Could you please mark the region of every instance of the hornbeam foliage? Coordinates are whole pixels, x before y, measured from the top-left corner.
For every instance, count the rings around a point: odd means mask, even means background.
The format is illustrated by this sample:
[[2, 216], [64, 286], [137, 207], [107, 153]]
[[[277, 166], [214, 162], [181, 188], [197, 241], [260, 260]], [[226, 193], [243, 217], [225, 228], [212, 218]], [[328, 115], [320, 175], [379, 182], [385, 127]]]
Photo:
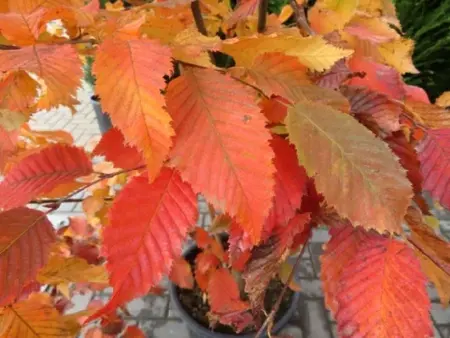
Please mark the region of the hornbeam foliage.
[[[258, 329], [263, 313], [265, 292], [272, 279], [277, 278], [296, 291], [300, 288], [293, 280], [285, 258], [302, 250], [317, 225], [329, 226], [331, 238], [321, 259], [325, 304], [333, 313], [341, 337], [432, 337], [429, 301], [426, 290], [427, 281], [435, 284], [444, 307], [450, 304], [450, 245], [433, 230], [436, 223], [422, 194], [427, 191], [443, 208], [450, 208], [450, 93], [445, 93], [433, 104], [422, 89], [404, 84], [402, 74], [418, 72], [411, 59], [415, 41], [404, 38], [391, 1], [319, 0], [311, 7], [294, 2], [282, 9], [280, 16], [263, 12], [258, 0], [241, 1], [234, 9], [227, 0], [188, 0], [135, 0], [107, 2], [101, 10], [99, 0], [1, 0], [0, 5], [0, 174], [0, 308], [0, 337], [75, 337], [86, 323], [100, 319], [86, 334], [145, 336], [135, 325], [125, 328], [122, 319], [127, 302], [151, 292], [161, 293], [160, 283], [166, 275], [181, 289], [201, 291], [209, 307], [209, 325], [230, 325], [236, 332]], [[72, 134], [62, 130], [33, 130], [28, 123], [36, 112], [66, 106], [76, 115], [76, 91], [82, 85], [83, 65], [93, 60], [94, 92], [114, 125], [89, 151], [75, 146]], [[93, 304], [85, 311], [65, 316], [70, 297], [87, 290], [98, 290], [113, 286], [113, 298], [105, 305]], [[69, 224], [55, 231], [47, 215], [73, 199], [82, 203], [85, 216], [71, 218]], [[213, 220], [210, 229], [194, 228], [198, 218], [197, 195], [205, 196]], [[182, 258], [181, 250], [184, 242], [191, 235], [201, 252], [192, 260]], [[228, 233], [226, 246], [216, 234]], [[410, 226], [411, 235], [404, 233], [404, 225]]]

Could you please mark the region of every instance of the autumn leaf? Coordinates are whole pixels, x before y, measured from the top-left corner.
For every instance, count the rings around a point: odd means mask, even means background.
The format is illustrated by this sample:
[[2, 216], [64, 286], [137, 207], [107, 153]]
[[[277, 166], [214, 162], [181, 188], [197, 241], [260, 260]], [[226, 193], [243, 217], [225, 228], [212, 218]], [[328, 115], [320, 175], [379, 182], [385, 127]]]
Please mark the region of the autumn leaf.
[[442, 93], [436, 100], [435, 104], [442, 107], [449, 107], [450, 105], [450, 91], [445, 91], [447, 92]]
[[394, 133], [390, 136], [385, 139], [394, 154], [398, 156], [400, 164], [407, 170], [407, 176], [411, 183], [412, 183], [413, 189], [416, 194], [420, 193], [422, 189], [422, 183], [423, 179], [420, 170], [420, 163], [417, 157], [417, 153], [413, 146], [408, 142], [403, 132], [399, 131]]
[[322, 34], [326, 34], [336, 30], [341, 30], [350, 20], [356, 12], [359, 1], [357, 0], [348, 0], [344, 1], [338, 0], [326, 0], [322, 1], [317, 1], [315, 5], [310, 10], [308, 14], [308, 18], [311, 23], [312, 28], [317, 32]]
[[385, 132], [392, 132], [400, 129], [400, 115], [405, 111], [402, 104], [391, 99], [387, 96], [381, 93], [363, 87], [355, 86], [340, 86], [341, 93], [350, 101], [351, 107], [351, 112], [359, 119], [363, 121], [367, 119], [369, 122], [373, 122], [380, 126]]
[[352, 72], [364, 73], [364, 77], [352, 77], [347, 84], [354, 86], [361, 86], [379, 93], [384, 94], [389, 97], [396, 100], [403, 100], [405, 95], [405, 91], [400, 73], [391, 67], [377, 63], [367, 58], [363, 58], [354, 56], [349, 61], [349, 67]]
[[43, 212], [22, 207], [0, 213], [0, 233], [2, 234], [0, 242], [0, 287], [2, 291], [0, 297], [0, 306], [4, 306], [15, 300], [21, 294], [22, 288], [34, 280], [39, 269], [46, 264], [50, 250], [50, 246], [55, 240], [55, 236], [53, 226]]
[[170, 49], [153, 40], [131, 40], [127, 41], [116, 39], [108, 39], [103, 42], [98, 49], [93, 67], [93, 72], [97, 79], [96, 84], [96, 91], [101, 99], [102, 107], [111, 117], [113, 124], [121, 130], [127, 142], [131, 145], [136, 146], [143, 155], [149, 170], [149, 178], [154, 178], [160, 170], [172, 144], [171, 138], [174, 134], [171, 124], [171, 119], [168, 113], [163, 109], [164, 99], [160, 92], [165, 86], [163, 75], [171, 73], [172, 67]]
[[81, 0], [6, 0], [9, 1], [9, 7], [11, 12], [26, 13], [30, 13], [37, 10], [41, 8], [50, 8], [63, 5], [76, 6], [81, 7], [85, 2]]
[[224, 268], [220, 268], [213, 273], [209, 281], [208, 288], [208, 299], [211, 310], [214, 314], [223, 315], [245, 311], [249, 309], [249, 305], [240, 299], [240, 294], [237, 282], [233, 277], [228, 270]]
[[8, 131], [1, 127], [0, 128], [0, 172], [3, 173], [6, 163], [8, 159], [15, 151], [18, 140], [19, 132], [17, 131]]
[[60, 184], [68, 182], [79, 176], [89, 175], [92, 171], [91, 163], [85, 152], [80, 148], [58, 144], [54, 144], [45, 148], [41, 151], [24, 158], [8, 172], [5, 178], [0, 184], [0, 207], [4, 209], [11, 209], [25, 204], [35, 197], [43, 193], [48, 192]]
[[215, 208], [227, 212], [238, 220], [256, 243], [260, 240], [263, 222], [271, 205], [274, 167], [272, 161], [273, 153], [268, 143], [270, 132], [264, 128], [265, 120], [255, 102], [255, 93], [230, 77], [221, 74], [213, 70], [205, 69], [184, 68], [182, 75], [169, 83], [167, 97], [167, 107], [174, 120], [174, 125], [177, 135], [171, 155], [171, 163], [180, 170], [183, 178], [190, 183], [195, 191], [203, 194]]
[[253, 249], [251, 257], [242, 275], [245, 280], [245, 290], [248, 295], [253, 308], [262, 310], [264, 306], [264, 299], [266, 291], [270, 282], [277, 274], [281, 265], [286, 259], [290, 248], [296, 235], [302, 232], [305, 226], [310, 219], [309, 214], [298, 214], [291, 219], [288, 224], [283, 224], [276, 229], [274, 236], [269, 239], [263, 244]]
[[15, 50], [0, 51], [0, 72], [21, 71], [19, 70], [35, 73], [45, 84], [45, 90], [37, 104], [37, 108], [47, 110], [60, 105], [64, 105], [72, 108], [78, 102], [75, 98], [77, 88], [80, 86], [82, 74], [81, 62], [73, 46], [67, 45], [62, 46], [52, 45], [34, 45]]
[[142, 330], [137, 326], [128, 326], [124, 333], [124, 338], [146, 338], [146, 336]]
[[[308, 176], [314, 177], [317, 190], [324, 195], [328, 204], [336, 209], [340, 216], [349, 219], [355, 226], [360, 225], [368, 229], [374, 228], [381, 233], [385, 231], [400, 233], [402, 220], [412, 196], [412, 189], [403, 169], [385, 143], [378, 139], [369, 131], [348, 115], [339, 112], [325, 105], [303, 102], [289, 108], [286, 122], [291, 141], [296, 147], [299, 161], [306, 169]], [[359, 202], [354, 203], [355, 199]]]
[[321, 273], [320, 277], [322, 281], [325, 299], [325, 303], [328, 309], [335, 313], [338, 308], [337, 298], [340, 278], [343, 271], [352, 258], [355, 256], [362, 241], [367, 234], [359, 228], [354, 228], [350, 223], [342, 223], [338, 225], [331, 227], [330, 230], [331, 239], [325, 245], [324, 253], [320, 256], [321, 266]]
[[450, 208], [450, 194], [448, 189], [446, 188], [450, 180], [447, 168], [450, 162], [450, 129], [436, 129], [434, 130], [428, 130], [425, 138], [419, 145], [417, 149], [421, 172], [423, 177], [423, 189], [429, 191], [434, 199], [438, 200], [440, 204], [447, 208]]
[[263, 240], [268, 238], [272, 234], [272, 230], [278, 225], [283, 226], [287, 224], [292, 218], [301, 205], [302, 198], [306, 190], [307, 177], [305, 169], [299, 165], [294, 146], [289, 144], [289, 142], [278, 136], [274, 136], [270, 143], [274, 151], [275, 157], [274, 162], [276, 170], [275, 175], [275, 183], [273, 205], [265, 222], [264, 229]]
[[249, 68], [255, 63], [256, 58], [266, 53], [282, 53], [288, 56], [296, 57], [300, 63], [312, 70], [321, 71], [328, 69], [337, 61], [352, 54], [351, 50], [341, 49], [327, 43], [323, 38], [318, 36], [310, 37], [304, 37], [292, 35], [261, 35], [263, 36], [243, 38], [230, 42], [224, 42], [222, 46], [222, 52], [231, 55], [235, 60], [237, 66]]
[[43, 284], [51, 284], [55, 285], [65, 283], [101, 283], [105, 284], [108, 283], [108, 275], [104, 266], [89, 265], [85, 260], [77, 257], [65, 257], [54, 255], [52, 255], [46, 265], [40, 270], [37, 276], [38, 281]]
[[360, 12], [359, 15], [355, 15], [351, 20], [344, 30], [346, 32], [359, 38], [360, 39], [369, 41], [376, 44], [385, 43], [389, 41], [398, 39], [400, 36], [395, 29], [392, 28], [387, 21], [375, 16], [369, 17]]
[[348, 67], [345, 59], [341, 59], [334, 64], [330, 69], [324, 72], [316, 72], [313, 76], [314, 81], [317, 85], [321, 87], [335, 90], [338, 89], [345, 79], [346, 80], [350, 76], [351, 72]]
[[[107, 268], [110, 274], [110, 283], [114, 290], [113, 296], [106, 306], [89, 318], [92, 320], [106, 313], [112, 312], [117, 307], [132, 299], [147, 293], [150, 288], [157, 285], [161, 280], [164, 274], [168, 274], [175, 259], [180, 255], [182, 246], [188, 231], [194, 226], [197, 216], [197, 200], [189, 185], [183, 182], [175, 170], [164, 168], [156, 179], [150, 184], [146, 174], [135, 177], [126, 185], [114, 202], [109, 215], [110, 224], [104, 229], [103, 253], [107, 261]], [[167, 210], [172, 211], [168, 215]]]
[[238, 5], [234, 10], [233, 12], [226, 22], [227, 26], [231, 27], [235, 26], [238, 22], [244, 20], [249, 16], [250, 16], [255, 12], [260, 0], [241, 0]]
[[3, 37], [7, 39], [10, 44], [18, 46], [26, 46], [36, 44], [39, 34], [40, 23], [42, 16], [42, 11], [36, 11], [30, 14], [8, 13], [0, 14], [0, 31]]
[[279, 96], [275, 96], [270, 98], [263, 98], [260, 104], [262, 111], [261, 111], [267, 119], [271, 124], [278, 124], [283, 123], [285, 118], [287, 114], [287, 107], [290, 102]]
[[408, 99], [405, 102], [406, 112], [418, 122], [428, 128], [433, 129], [446, 128], [450, 128], [450, 111], [442, 107], [435, 105], [425, 103]]
[[180, 287], [187, 289], [192, 289], [194, 285], [194, 277], [193, 277], [190, 264], [183, 258], [181, 257], [173, 261], [172, 268], [170, 274], [170, 280]]
[[[404, 243], [372, 233], [371, 232], [361, 243], [353, 257], [346, 265], [341, 274], [337, 294], [338, 309], [336, 316], [338, 331], [341, 335], [348, 337], [358, 337], [362, 335], [374, 337], [432, 337], [432, 324], [429, 312], [431, 306], [426, 287], [426, 279], [421, 270], [420, 265], [412, 250]], [[405, 320], [398, 321], [399, 317]]]
[[229, 72], [231, 73], [233, 77], [240, 78], [249, 83], [255, 84], [259, 88], [269, 97], [272, 95], [278, 95], [287, 98], [291, 98], [291, 88], [298, 86], [307, 85], [311, 83], [307, 75], [307, 68], [300, 63], [296, 57], [286, 55], [282, 53], [265, 53], [256, 57], [252, 66], [248, 68], [238, 67], [231, 68]]
[[410, 207], [405, 218], [411, 230], [410, 240], [413, 244], [417, 255], [421, 263], [422, 269], [427, 276], [434, 284], [440, 297], [442, 306], [447, 307], [450, 302], [450, 244], [445, 241], [436, 235], [434, 231], [427, 225], [419, 210]]
[[136, 147], [125, 144], [125, 140], [123, 135], [118, 128], [112, 128], [105, 133], [93, 151], [93, 155], [104, 155], [106, 160], [112, 162], [116, 168], [129, 169], [134, 168], [143, 164], [142, 157]]
[[378, 46], [378, 50], [383, 58], [386, 64], [393, 67], [402, 74], [407, 73], [411, 73], [415, 74], [419, 72], [414, 65], [412, 61], [412, 55], [414, 47], [414, 41], [410, 39], [402, 39], [404, 38], [395, 40], [383, 43]]
[[79, 330], [79, 324], [74, 321], [65, 320], [64, 316], [60, 315], [56, 308], [51, 303], [50, 296], [43, 294], [33, 294], [26, 300], [24, 300], [3, 309], [2, 316], [0, 316], [0, 337], [5, 338], [11, 337], [30, 338], [44, 337], [67, 338], [75, 336]]

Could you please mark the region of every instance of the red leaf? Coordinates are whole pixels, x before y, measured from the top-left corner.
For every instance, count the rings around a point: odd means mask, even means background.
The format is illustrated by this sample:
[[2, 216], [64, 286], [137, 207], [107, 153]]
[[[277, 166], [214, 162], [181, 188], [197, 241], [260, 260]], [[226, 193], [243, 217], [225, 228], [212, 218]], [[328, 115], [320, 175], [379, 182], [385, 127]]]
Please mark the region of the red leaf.
[[323, 285], [325, 299], [325, 303], [328, 309], [335, 313], [338, 309], [337, 298], [339, 282], [342, 272], [349, 262], [356, 254], [361, 241], [365, 234], [366, 233], [359, 228], [355, 228], [349, 223], [343, 223], [339, 225], [331, 227], [330, 230], [331, 239], [326, 244], [325, 250], [323, 254], [320, 258], [321, 264], [321, 278]]
[[303, 195], [305, 191], [308, 178], [305, 169], [298, 164], [297, 154], [294, 146], [290, 144], [284, 139], [274, 134], [271, 145], [275, 154], [274, 164], [276, 169], [275, 178], [275, 183], [273, 205], [264, 225], [264, 229], [263, 240], [267, 239], [271, 235], [272, 229], [278, 225], [285, 226], [295, 214], [296, 210], [300, 208]]
[[362, 240], [360, 245], [353, 257], [346, 265], [341, 275], [336, 296], [339, 306], [336, 316], [338, 330], [343, 337], [411, 337], [424, 338], [433, 336], [432, 325], [429, 313], [431, 305], [426, 288], [427, 281], [421, 270], [420, 264], [413, 251], [406, 244], [371, 232]]
[[199, 271], [202, 275], [211, 270], [215, 270], [218, 265], [219, 265], [220, 261], [215, 255], [209, 252], [204, 252], [199, 253], [196, 257], [195, 262], [195, 263], [198, 273]]
[[144, 164], [142, 157], [136, 147], [125, 144], [125, 140], [120, 130], [116, 128], [112, 128], [102, 136], [102, 138], [93, 151], [93, 155], [104, 155], [106, 160], [112, 162], [116, 168], [130, 169]]
[[423, 178], [420, 172], [420, 163], [417, 157], [417, 153], [413, 146], [408, 142], [403, 132], [398, 132], [394, 133], [390, 136], [385, 139], [389, 146], [392, 150], [399, 158], [400, 163], [407, 171], [407, 178], [411, 181], [415, 193], [420, 193], [422, 189], [421, 188]]
[[410, 100], [422, 102], [427, 104], [431, 103], [425, 90], [421, 88], [416, 86], [408, 85], [404, 84], [404, 88], [406, 95], [406, 99], [410, 99]]
[[184, 258], [180, 257], [173, 262], [172, 269], [170, 273], [170, 277], [171, 281], [177, 285], [182, 288], [188, 289], [192, 289], [194, 285], [194, 280], [191, 269], [190, 265]]
[[243, 269], [243, 264], [246, 264], [246, 256], [250, 255], [247, 253], [254, 247], [248, 235], [244, 232], [242, 228], [237, 222], [233, 221], [229, 228], [229, 235], [228, 242], [229, 246], [228, 251], [231, 265], [237, 270], [240, 271]]
[[171, 161], [181, 172], [183, 178], [192, 185], [194, 191], [201, 193], [217, 208], [227, 213], [238, 221], [250, 235], [253, 243], [258, 243], [261, 238], [262, 227], [271, 205], [273, 194], [273, 179], [274, 167], [272, 163], [273, 152], [269, 145], [270, 133], [265, 127], [266, 121], [255, 102], [255, 92], [232, 78], [210, 69], [184, 68], [183, 74], [169, 83], [166, 97], [168, 110], [172, 116], [176, 133], [175, 145], [171, 153]]
[[129, 326], [124, 333], [124, 338], [146, 338], [146, 336], [142, 330], [137, 326]]
[[209, 303], [211, 310], [214, 314], [223, 315], [249, 310], [249, 305], [240, 299], [240, 292], [237, 284], [235, 280], [228, 270], [224, 268], [220, 268], [213, 273], [209, 281], [208, 287]]
[[4, 306], [10, 303], [19, 297], [26, 286], [35, 281], [38, 270], [46, 264], [50, 250], [50, 246], [55, 240], [55, 236], [52, 224], [43, 212], [36, 210], [21, 207], [16, 209], [10, 210], [0, 213], [0, 288], [1, 292], [0, 297], [0, 306]]
[[23, 159], [8, 172], [4, 181], [0, 183], [0, 207], [7, 209], [11, 209], [25, 204], [35, 197], [39, 195], [50, 191], [60, 184], [69, 182], [78, 177], [90, 174], [92, 170], [91, 162], [82, 148], [57, 144], [47, 147], [38, 153], [33, 154]]
[[423, 142], [421, 142], [418, 148], [418, 155], [421, 166], [421, 171], [423, 178], [423, 189], [429, 191], [433, 197], [438, 200], [441, 205], [447, 208], [450, 208], [450, 189], [447, 189], [450, 181], [450, 173], [449, 169], [450, 161], [450, 129], [438, 129], [434, 130], [428, 130], [427, 135]]
[[353, 57], [349, 62], [350, 69], [354, 72], [364, 72], [366, 75], [362, 78], [356, 77], [352, 78], [349, 82], [350, 85], [366, 87], [376, 92], [382, 93], [391, 98], [399, 100], [403, 99], [405, 95], [405, 90], [403, 86], [403, 82], [400, 74], [393, 68], [374, 62], [370, 60], [357, 57]]
[[287, 106], [290, 102], [282, 97], [278, 96], [274, 96], [269, 99], [265, 99], [261, 104], [262, 113], [266, 116], [270, 123], [275, 124], [282, 123], [287, 115]]
[[110, 224], [104, 230], [103, 252], [107, 260], [107, 267], [110, 273], [110, 283], [114, 288], [114, 293], [109, 303], [101, 310], [92, 316], [90, 320], [94, 319], [113, 310], [124, 303], [136, 297], [146, 294], [151, 287], [158, 285], [164, 275], [169, 273], [174, 260], [180, 255], [183, 242], [196, 220], [197, 216], [197, 199], [190, 186], [182, 181], [179, 175], [175, 170], [164, 168], [160, 174], [152, 183], [148, 183], [148, 178], [146, 174], [135, 177], [128, 183], [115, 200], [109, 215]]
[[355, 114], [357, 118], [363, 120], [367, 119], [374, 122], [387, 132], [392, 132], [400, 129], [400, 116], [403, 112], [403, 108], [401, 104], [394, 101], [385, 95], [364, 87], [350, 86], [342, 86], [341, 89], [342, 94], [350, 101], [351, 107], [351, 112]]

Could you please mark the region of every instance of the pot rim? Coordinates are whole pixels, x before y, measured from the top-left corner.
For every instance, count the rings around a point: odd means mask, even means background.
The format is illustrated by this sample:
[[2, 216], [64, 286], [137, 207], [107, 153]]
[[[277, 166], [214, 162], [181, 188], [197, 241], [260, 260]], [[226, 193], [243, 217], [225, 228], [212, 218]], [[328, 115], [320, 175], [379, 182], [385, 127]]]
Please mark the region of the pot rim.
[[[180, 302], [177, 291], [178, 286], [169, 281], [169, 294], [171, 299], [174, 303], [177, 310], [179, 311], [181, 319], [186, 323], [188, 327], [192, 327], [196, 331], [206, 335], [213, 335], [218, 338], [233, 338], [237, 337], [244, 338], [253, 338], [257, 332], [255, 331], [243, 334], [229, 334], [213, 331], [205, 327], [194, 319], [186, 310]], [[279, 332], [282, 328], [286, 326], [296, 309], [298, 304], [301, 300], [301, 292], [294, 292], [288, 309], [278, 321], [274, 323], [272, 333], [275, 334]], [[183, 258], [190, 252], [198, 248], [195, 244], [193, 244], [183, 251]], [[263, 336], [263, 338], [267, 336], [266, 331]]]

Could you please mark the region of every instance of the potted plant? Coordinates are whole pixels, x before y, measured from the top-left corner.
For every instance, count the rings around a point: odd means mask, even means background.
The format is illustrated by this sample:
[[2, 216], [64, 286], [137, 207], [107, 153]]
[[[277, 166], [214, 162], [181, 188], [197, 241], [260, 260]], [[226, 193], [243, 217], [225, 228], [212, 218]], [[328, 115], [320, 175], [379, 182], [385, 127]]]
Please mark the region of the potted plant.
[[[41, 335], [71, 336], [85, 323], [100, 322], [103, 332], [139, 337], [139, 328], [126, 328], [121, 318], [129, 301], [152, 292], [162, 292], [159, 284], [167, 275], [179, 286], [170, 289], [192, 330], [207, 336], [256, 332], [256, 338], [277, 331], [288, 315], [296, 293], [294, 274], [315, 227], [328, 226], [331, 237], [322, 256], [321, 276], [326, 305], [336, 318], [339, 335], [346, 337], [430, 337], [433, 331], [426, 282], [434, 283], [444, 306], [448, 304], [449, 246], [429, 224], [436, 223], [422, 194], [425, 190], [444, 207], [450, 208], [448, 146], [450, 142], [449, 93], [444, 93], [432, 104], [421, 88], [405, 85], [401, 74], [417, 72], [410, 58], [414, 43], [401, 35], [392, 3], [318, 1], [309, 9], [294, 0], [278, 14], [267, 15], [267, 1], [245, 1], [232, 8], [227, 3], [210, 1], [127, 1], [125, 8], [119, 0], [100, 11], [97, 0], [86, 3], [18, 3], [11, 1], [1, 7], [0, 27], [2, 36], [0, 48], [0, 137], [0, 169], [5, 178], [0, 183], [0, 241], [1, 311], [0, 336], [18, 337], [27, 329]], [[92, 153], [72, 145], [64, 133], [33, 131], [26, 122], [36, 110], [74, 104], [74, 97], [83, 75], [80, 57], [88, 43], [97, 46], [92, 67], [96, 92], [114, 127], [104, 134]], [[89, 283], [89, 289], [106, 287], [94, 285], [91, 269], [103, 268], [114, 291], [109, 302], [69, 316], [58, 304], [58, 298], [70, 299], [81, 283]], [[88, 226], [73, 225], [69, 232], [56, 233], [46, 217], [65, 203], [82, 202]], [[199, 193], [206, 198], [214, 224], [206, 230], [196, 229]], [[36, 283], [51, 284], [50, 293], [27, 296]], [[46, 30], [48, 22], [61, 20], [65, 32], [54, 35]], [[198, 248], [182, 256], [182, 246], [190, 235]], [[107, 162], [92, 164], [93, 155], [103, 154]], [[196, 301], [195, 311], [188, 316], [190, 300]], [[285, 264], [288, 257], [296, 256], [294, 266]], [[91, 192], [80, 199], [78, 193], [87, 189]], [[46, 280], [39, 277], [43, 271], [50, 271]], [[73, 256], [83, 261], [72, 265]], [[40, 211], [28, 205], [42, 205]]]

